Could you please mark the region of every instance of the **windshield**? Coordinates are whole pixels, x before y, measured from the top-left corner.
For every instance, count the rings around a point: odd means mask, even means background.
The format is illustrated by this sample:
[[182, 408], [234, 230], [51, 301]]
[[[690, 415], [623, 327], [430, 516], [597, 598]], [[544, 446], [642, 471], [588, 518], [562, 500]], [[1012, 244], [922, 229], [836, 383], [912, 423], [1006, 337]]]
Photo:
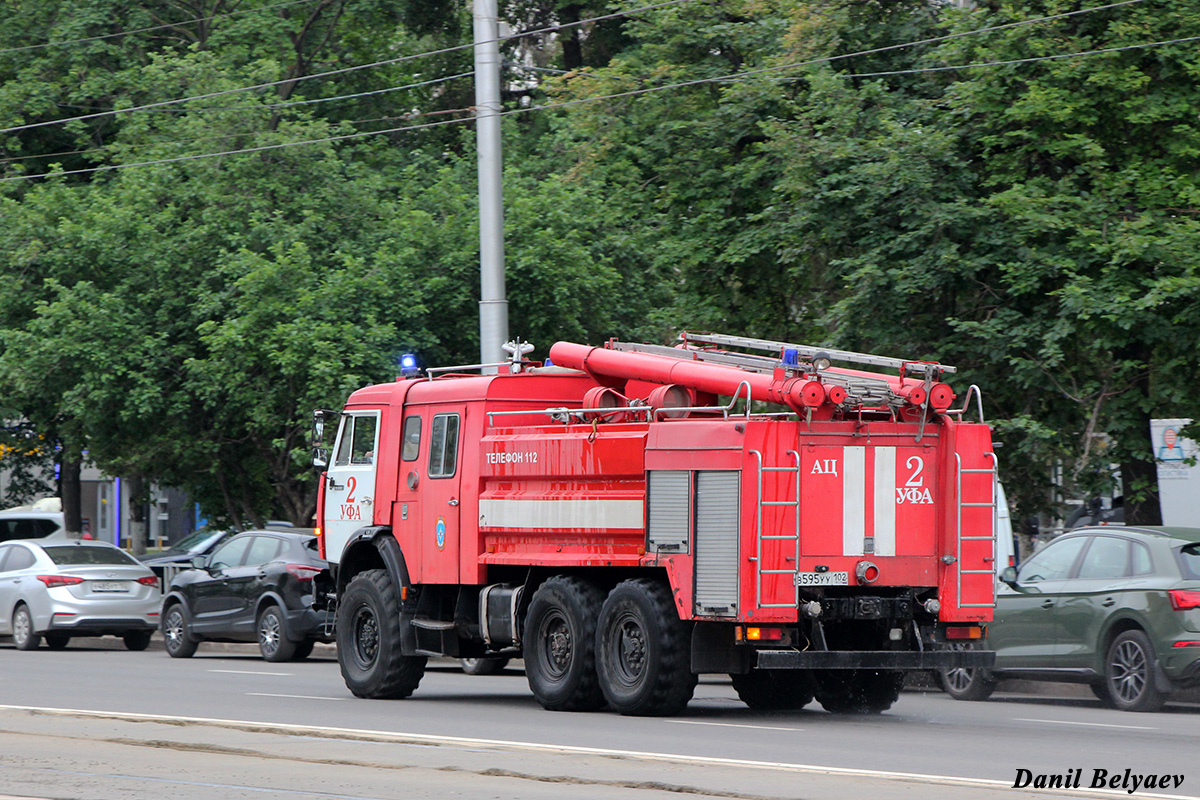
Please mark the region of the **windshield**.
[[62, 546], [50, 546], [42, 548], [55, 564], [64, 565], [87, 565], [91, 564], [108, 565], [124, 565], [139, 563], [123, 551], [115, 548], [90, 546], [66, 545]]
[[205, 528], [201, 528], [173, 544], [167, 549], [162, 554], [175, 554], [186, 553], [204, 550], [210, 544], [219, 538], [227, 534], [227, 532]]

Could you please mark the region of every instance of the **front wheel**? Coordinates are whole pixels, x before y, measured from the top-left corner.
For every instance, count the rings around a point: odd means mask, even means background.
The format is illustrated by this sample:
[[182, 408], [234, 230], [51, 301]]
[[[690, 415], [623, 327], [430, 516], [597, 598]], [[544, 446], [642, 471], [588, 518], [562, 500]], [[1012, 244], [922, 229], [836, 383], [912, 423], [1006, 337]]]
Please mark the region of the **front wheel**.
[[282, 662], [291, 660], [294, 656], [297, 645], [287, 638], [285, 626], [280, 608], [274, 605], [269, 605], [262, 610], [258, 617], [256, 628], [258, 641], [262, 657], [269, 662]]
[[1135, 629], [1126, 631], [1116, 637], [1109, 649], [1106, 661], [1106, 687], [1116, 708], [1124, 711], [1149, 712], [1161, 709], [1167, 696], [1155, 686], [1155, 654], [1152, 644], [1144, 632]]
[[61, 650], [66, 648], [71, 638], [69, 635], [59, 634], [46, 634], [44, 638], [48, 648], [52, 650]]
[[162, 619], [162, 628], [167, 654], [173, 658], [189, 658], [195, 654], [199, 643], [192, 639], [188, 630], [188, 616], [181, 603], [173, 603], [167, 610]]
[[43, 637], [35, 632], [33, 622], [28, 607], [21, 604], [15, 611], [12, 622], [14, 644], [18, 650], [27, 651], [38, 649]]
[[680, 619], [669, 589], [664, 583], [646, 579], [631, 579], [618, 584], [608, 596], [600, 613], [597, 650], [597, 670], [605, 699], [613, 710], [626, 715], [649, 716], [671, 715], [682, 711], [692, 697], [698, 678], [690, 669], [690, 625]]
[[[938, 671], [939, 683], [944, 691], [956, 700], [973, 701], [987, 700], [995, 690], [997, 683], [989, 670], [982, 668], [969, 668], [959, 667]], [[950, 647], [955, 650], [970, 649], [960, 643]]]
[[355, 576], [346, 589], [338, 607], [337, 630], [338, 658], [342, 674], [348, 688], [358, 697], [376, 699], [409, 697], [417, 687], [424, 673], [427, 658], [423, 656], [407, 656], [402, 653], [398, 592], [385, 569], [366, 570]]

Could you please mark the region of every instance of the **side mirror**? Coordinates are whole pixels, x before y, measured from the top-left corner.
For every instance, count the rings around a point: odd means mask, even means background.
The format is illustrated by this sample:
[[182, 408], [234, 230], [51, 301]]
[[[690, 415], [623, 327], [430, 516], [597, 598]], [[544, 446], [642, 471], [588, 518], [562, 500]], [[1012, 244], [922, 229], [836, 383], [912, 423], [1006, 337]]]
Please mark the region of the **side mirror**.
[[310, 444], [312, 451], [312, 463], [314, 468], [322, 469], [328, 466], [330, 453], [329, 449], [324, 447], [325, 423], [327, 418], [334, 419], [338, 416], [339, 412], [320, 409], [313, 410]]
[[326, 449], [314, 446], [312, 456], [312, 464], [315, 469], [324, 469], [328, 467], [329, 451]]
[[192, 568], [197, 569], [206, 569], [208, 564], [208, 557], [204, 555], [197, 555], [192, 558], [191, 563]]
[[1002, 571], [1000, 575], [1000, 580], [1011, 587], [1015, 587], [1017, 580], [1017, 572], [1015, 567], [1009, 566]]

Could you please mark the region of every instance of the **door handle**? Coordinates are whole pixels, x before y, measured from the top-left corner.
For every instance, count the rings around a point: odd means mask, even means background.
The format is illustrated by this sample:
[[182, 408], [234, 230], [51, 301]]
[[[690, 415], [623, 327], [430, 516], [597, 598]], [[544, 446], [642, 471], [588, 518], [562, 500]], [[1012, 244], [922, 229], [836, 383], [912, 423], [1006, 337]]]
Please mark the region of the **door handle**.
[[459, 501], [455, 498], [451, 498], [447, 503], [451, 506], [457, 506], [459, 505]]
[[1047, 599], [1040, 606], [1047, 609], [1054, 607], [1054, 601]]
[[328, 485], [330, 490], [342, 490], [346, 486], [337, 484], [335, 479], [330, 476]]
[[1115, 602], [1113, 598], [1110, 597], [1105, 599], [1101, 604], [1105, 607], [1109, 607], [1114, 606]]

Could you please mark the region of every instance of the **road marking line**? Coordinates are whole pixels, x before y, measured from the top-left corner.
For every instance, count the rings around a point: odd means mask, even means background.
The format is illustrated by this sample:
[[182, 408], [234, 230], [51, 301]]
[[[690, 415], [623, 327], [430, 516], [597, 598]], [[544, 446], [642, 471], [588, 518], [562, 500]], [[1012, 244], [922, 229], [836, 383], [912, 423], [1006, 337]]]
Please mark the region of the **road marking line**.
[[[873, 778], [964, 787], [1012, 789], [1012, 781], [943, 775], [887, 771], [701, 756], [491, 739], [281, 723], [91, 710], [25, 706], [0, 704], [0, 709], [55, 716], [94, 718], [134, 722], [157, 722], [169, 724], [189, 724], [292, 736], [300, 735], [354, 740], [371, 739], [384, 742], [514, 750], [565, 755], [587, 755], [633, 759], [653, 763], [709, 765], [847, 777]], [[1070, 792], [1075, 797], [1129, 798], [1128, 792], [1121, 790], [1081, 789]], [[1196, 796], [1173, 795], [1138, 792], [1139, 800], [1199, 800]]]
[[306, 696], [301, 695], [249, 692], [246, 695], [251, 696], [276, 697], [281, 698], [303, 699], [316, 700], [337, 700], [339, 701], [347, 699], [343, 697]]
[[218, 673], [256, 675], [273, 676], [291, 676], [295, 673], [270, 672], [262, 671], [235, 670], [225, 669], [209, 669], [208, 672]]
[[1157, 730], [1157, 727], [1098, 723], [1055, 720], [1027, 718], [1015, 718], [1015, 721], [1024, 721], [1050, 724], [1073, 725], [1122, 729], [1145, 730]]
[[676, 724], [713, 726], [724, 727], [743, 728], [799, 732], [805, 730], [802, 728], [795, 728], [740, 724], [709, 722], [686, 720], [666, 719], [665, 722]]

